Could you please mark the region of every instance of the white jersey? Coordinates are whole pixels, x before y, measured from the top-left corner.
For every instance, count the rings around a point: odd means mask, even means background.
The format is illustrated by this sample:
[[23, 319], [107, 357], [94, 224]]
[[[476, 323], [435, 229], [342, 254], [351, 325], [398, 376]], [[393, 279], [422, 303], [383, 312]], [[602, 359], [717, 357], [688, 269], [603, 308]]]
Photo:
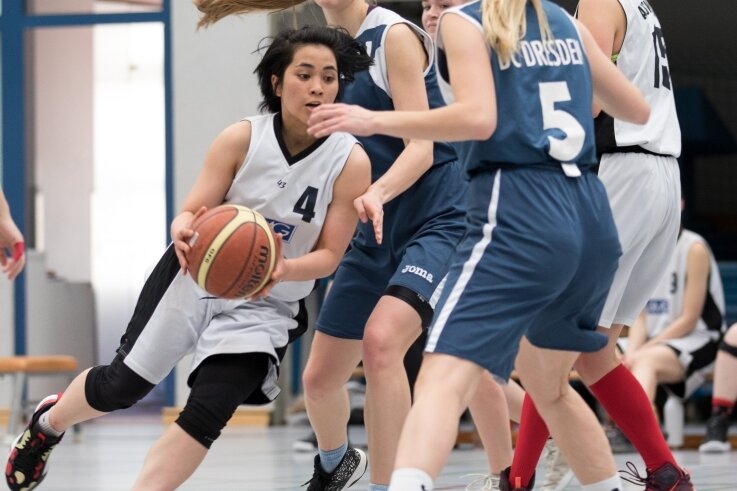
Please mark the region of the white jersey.
[[626, 33], [616, 63], [621, 72], [641, 91], [651, 107], [650, 117], [645, 126], [614, 120], [614, 138], [617, 147], [639, 146], [653, 153], [678, 157], [681, 151], [681, 134], [676, 110], [664, 37], [659, 21], [647, 0], [619, 0], [626, 15]]
[[[681, 233], [669, 266], [654, 295], [647, 303], [647, 320], [648, 338], [655, 337], [683, 313], [684, 290], [686, 281], [687, 261], [689, 251], [694, 243], [701, 242], [708, 250], [708, 245], [701, 236], [691, 231], [683, 229]], [[710, 267], [709, 282], [704, 305], [702, 313], [693, 332], [709, 333], [714, 340], [718, 339], [726, 329], [725, 310], [725, 298], [718, 266], [713, 255], [709, 249]]]
[[[277, 232], [283, 235], [282, 255], [287, 258], [299, 257], [312, 251], [321, 233], [329, 205], [333, 197], [333, 186], [358, 140], [346, 133], [336, 133], [318, 141], [307, 149], [294, 156], [290, 155], [282, 139], [280, 116], [271, 114], [246, 118], [251, 124], [251, 137], [250, 146], [244, 162], [226, 195], [225, 202], [247, 206], [261, 213]], [[271, 296], [282, 301], [297, 301], [307, 296], [314, 287], [314, 281], [282, 282], [272, 289]]]

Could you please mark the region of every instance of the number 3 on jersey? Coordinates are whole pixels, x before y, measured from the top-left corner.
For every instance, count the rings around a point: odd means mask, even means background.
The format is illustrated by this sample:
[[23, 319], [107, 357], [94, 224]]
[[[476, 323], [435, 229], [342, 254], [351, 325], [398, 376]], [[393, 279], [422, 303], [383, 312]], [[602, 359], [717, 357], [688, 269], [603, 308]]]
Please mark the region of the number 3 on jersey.
[[555, 104], [572, 100], [566, 81], [548, 82], [539, 83], [540, 99], [542, 110], [543, 127], [545, 130], [560, 129], [565, 135], [562, 139], [548, 135], [549, 145], [548, 153], [551, 157], [563, 163], [572, 162], [580, 153], [583, 147], [585, 139], [585, 130], [578, 121], [569, 113], [564, 110], [556, 109]]
[[311, 222], [315, 215], [315, 207], [317, 200], [319, 190], [309, 185], [294, 205], [293, 212], [302, 216], [302, 221], [309, 223]]

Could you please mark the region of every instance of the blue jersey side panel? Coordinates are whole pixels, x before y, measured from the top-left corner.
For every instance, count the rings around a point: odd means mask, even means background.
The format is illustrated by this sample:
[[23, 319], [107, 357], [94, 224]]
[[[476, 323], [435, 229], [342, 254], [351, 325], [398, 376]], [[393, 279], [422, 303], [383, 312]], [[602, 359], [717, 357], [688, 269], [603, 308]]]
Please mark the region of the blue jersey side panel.
[[[405, 23], [416, 32], [425, 45], [429, 56], [432, 56], [431, 42], [424, 32], [392, 11], [379, 7], [371, 8], [358, 34], [356, 39], [365, 46], [375, 63], [371, 70], [357, 73], [354, 81], [346, 85], [342, 99], [345, 103], [358, 105], [371, 110], [394, 110], [394, 105], [388, 86], [388, 78], [384, 53], [384, 45], [387, 29], [397, 23]], [[379, 135], [369, 137], [358, 137], [369, 157], [372, 165], [372, 182], [385, 173], [404, 149], [403, 139]], [[430, 108], [444, 105], [437, 83], [433, 63], [425, 75], [425, 82]], [[433, 166], [456, 160], [455, 150], [448, 143], [435, 143], [434, 148]]]
[[[572, 162], [582, 165], [596, 164], [592, 106], [592, 85], [590, 69], [581, 39], [571, 17], [559, 7], [544, 0], [543, 5], [553, 36], [552, 40], [542, 42], [534, 8], [528, 3], [526, 10], [527, 31], [510, 63], [502, 64], [493, 51], [490, 56], [495, 86], [497, 109], [497, 129], [489, 140], [463, 143], [459, 145], [459, 153], [468, 171], [504, 164], [530, 164]], [[458, 13], [466, 18], [479, 29], [481, 25], [481, 3], [477, 1], [457, 9]], [[449, 83], [445, 55], [439, 43], [437, 66], [445, 87]]]

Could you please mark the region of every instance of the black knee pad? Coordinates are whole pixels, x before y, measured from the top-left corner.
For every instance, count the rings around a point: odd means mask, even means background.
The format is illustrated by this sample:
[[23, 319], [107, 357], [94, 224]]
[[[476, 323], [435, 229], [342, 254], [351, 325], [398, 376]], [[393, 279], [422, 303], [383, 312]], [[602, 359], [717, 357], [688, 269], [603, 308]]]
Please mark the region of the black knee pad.
[[384, 295], [392, 296], [401, 300], [408, 304], [417, 312], [421, 319], [421, 325], [423, 329], [427, 329], [430, 325], [433, 319], [434, 314], [434, 310], [429, 301], [411, 289], [400, 285], [390, 285], [384, 290]]
[[222, 430], [239, 405], [245, 402], [254, 390], [259, 388], [268, 373], [271, 357], [264, 353], [216, 355], [208, 358], [201, 364], [192, 378], [192, 388], [185, 407], [175, 422], [189, 435], [205, 447], [209, 449], [214, 441], [220, 436]]
[[150, 392], [155, 386], [136, 373], [123, 363], [123, 358], [117, 355], [110, 365], [93, 367], [88, 373], [85, 383], [85, 393], [87, 401], [93, 409], [104, 412], [109, 412], [130, 407], [136, 403]]
[[737, 346], [731, 345], [726, 342], [726, 340], [722, 340], [719, 345], [719, 350], [722, 351], [726, 352], [732, 356], [737, 358]]

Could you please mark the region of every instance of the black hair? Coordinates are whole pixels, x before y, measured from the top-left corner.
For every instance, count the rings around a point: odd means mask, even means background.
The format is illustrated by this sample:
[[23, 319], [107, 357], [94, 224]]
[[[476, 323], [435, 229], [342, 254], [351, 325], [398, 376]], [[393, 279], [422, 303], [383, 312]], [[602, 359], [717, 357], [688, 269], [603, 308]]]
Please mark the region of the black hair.
[[353, 80], [356, 73], [367, 69], [373, 64], [373, 60], [367, 53], [364, 47], [349, 35], [345, 29], [310, 25], [297, 29], [287, 29], [282, 31], [273, 38], [260, 62], [254, 71], [257, 75], [263, 99], [259, 106], [259, 110], [275, 113], [280, 111], [281, 107], [280, 97], [275, 94], [271, 79], [274, 74], [281, 81], [288, 65], [293, 61], [294, 54], [297, 49], [306, 45], [320, 45], [325, 46], [331, 50], [335, 56], [337, 64], [339, 85], [338, 100], [345, 83]]

